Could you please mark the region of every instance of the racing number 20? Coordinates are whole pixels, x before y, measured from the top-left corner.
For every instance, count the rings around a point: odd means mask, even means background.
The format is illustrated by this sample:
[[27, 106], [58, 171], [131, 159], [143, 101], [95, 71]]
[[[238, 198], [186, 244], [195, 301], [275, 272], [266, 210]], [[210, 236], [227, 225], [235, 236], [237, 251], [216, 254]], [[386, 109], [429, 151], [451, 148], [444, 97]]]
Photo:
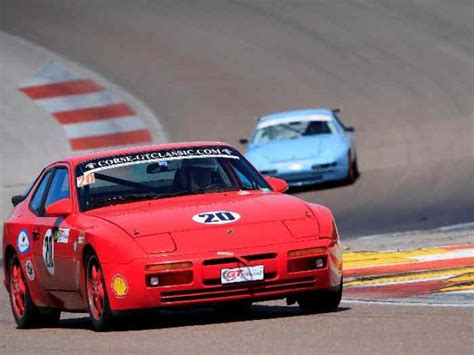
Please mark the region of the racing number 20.
[[217, 212], [215, 213], [210, 213], [200, 214], [199, 217], [204, 218], [205, 218], [204, 223], [212, 223], [225, 222], [232, 221], [236, 219], [231, 212]]

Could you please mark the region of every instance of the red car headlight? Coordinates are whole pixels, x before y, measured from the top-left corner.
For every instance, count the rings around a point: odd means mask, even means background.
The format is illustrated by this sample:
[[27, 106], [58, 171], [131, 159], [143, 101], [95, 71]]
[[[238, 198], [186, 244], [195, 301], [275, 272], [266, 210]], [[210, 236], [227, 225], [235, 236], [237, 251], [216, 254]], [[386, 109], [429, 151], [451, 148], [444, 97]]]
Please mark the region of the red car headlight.
[[177, 262], [173, 263], [165, 263], [146, 265], [145, 270], [150, 273], [146, 275], [146, 285], [149, 287], [166, 286], [175, 285], [188, 284], [192, 283], [194, 275], [192, 268], [193, 265], [192, 262]]
[[187, 269], [192, 268], [192, 262], [178, 262], [176, 263], [165, 263], [146, 265], [145, 268], [146, 271], [156, 271], [163, 272], [180, 269]]
[[326, 257], [327, 247], [315, 247], [313, 248], [302, 249], [289, 251], [287, 255], [289, 259], [287, 267], [289, 273], [295, 272], [306, 271], [325, 268], [327, 264], [327, 255]]
[[288, 252], [288, 256], [289, 258], [305, 256], [309, 255], [325, 253], [327, 250], [327, 248], [325, 247], [315, 247], [313, 248], [301, 249], [297, 250], [293, 250]]
[[145, 253], [150, 254], [167, 253], [172, 252], [176, 250], [176, 245], [173, 239], [169, 233], [163, 233], [159, 234], [142, 236], [134, 238], [136, 242], [142, 249]]
[[191, 284], [193, 280], [194, 275], [192, 270], [186, 270], [184, 271], [176, 271], [157, 274], [147, 275], [146, 279], [146, 283], [148, 287], [166, 286], [175, 285]]
[[283, 221], [284, 224], [293, 236], [297, 238], [317, 238], [319, 234], [320, 230], [319, 229], [319, 225], [316, 219], [312, 218], [303, 218], [305, 219], [287, 220]]
[[334, 219], [332, 222], [332, 228], [331, 232], [328, 236], [322, 235], [319, 237], [325, 239], [330, 239], [332, 243], [332, 245], [336, 244], [339, 240], [339, 234]]

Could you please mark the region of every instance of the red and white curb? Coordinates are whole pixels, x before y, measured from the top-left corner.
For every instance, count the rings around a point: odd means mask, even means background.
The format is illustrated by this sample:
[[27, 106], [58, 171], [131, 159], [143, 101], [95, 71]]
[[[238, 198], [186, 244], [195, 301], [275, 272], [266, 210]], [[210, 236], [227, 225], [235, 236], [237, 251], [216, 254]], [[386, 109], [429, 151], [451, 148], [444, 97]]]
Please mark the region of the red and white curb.
[[37, 104], [49, 112], [64, 129], [72, 150], [82, 150], [143, 143], [152, 142], [152, 136], [145, 123], [123, 99], [114, 92], [108, 90], [92, 79], [75, 74], [54, 62], [48, 62], [31, 78], [24, 82], [19, 89]]

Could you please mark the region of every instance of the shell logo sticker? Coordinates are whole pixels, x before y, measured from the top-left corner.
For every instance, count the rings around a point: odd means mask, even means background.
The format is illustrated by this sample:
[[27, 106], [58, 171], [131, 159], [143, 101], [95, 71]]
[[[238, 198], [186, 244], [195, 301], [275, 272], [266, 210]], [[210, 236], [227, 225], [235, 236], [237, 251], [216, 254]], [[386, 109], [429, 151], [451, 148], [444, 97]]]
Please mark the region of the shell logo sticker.
[[238, 213], [229, 211], [214, 211], [212, 212], [205, 212], [197, 214], [192, 217], [193, 221], [204, 224], [224, 224], [231, 223], [235, 222], [241, 218], [241, 217]]
[[121, 275], [118, 274], [113, 277], [111, 284], [111, 288], [114, 294], [117, 298], [121, 298], [125, 297], [128, 293], [128, 284], [125, 278]]

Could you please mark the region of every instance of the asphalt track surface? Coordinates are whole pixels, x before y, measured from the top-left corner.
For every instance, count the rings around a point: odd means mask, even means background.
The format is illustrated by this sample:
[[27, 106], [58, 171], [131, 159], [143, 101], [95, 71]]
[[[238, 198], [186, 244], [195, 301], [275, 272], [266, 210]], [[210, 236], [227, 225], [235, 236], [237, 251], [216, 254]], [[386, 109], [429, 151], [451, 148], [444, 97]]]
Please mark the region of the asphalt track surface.
[[210, 309], [161, 313], [155, 320], [146, 319], [124, 320], [113, 333], [93, 333], [89, 319], [83, 315], [69, 315], [67, 319], [62, 319], [57, 328], [19, 331], [12, 326], [6, 292], [0, 288], [0, 352], [9, 353], [91, 353], [98, 354], [109, 353], [118, 354], [143, 353], [176, 354], [314, 354], [322, 352], [337, 354], [412, 354], [416, 353], [449, 354], [473, 353], [472, 324], [465, 315], [473, 316], [471, 309], [455, 308], [415, 307], [351, 304], [342, 305], [336, 313], [313, 315], [303, 315], [296, 306], [287, 306], [280, 302], [271, 302], [255, 305], [249, 315], [223, 316]]
[[472, 1], [423, 0], [419, 1], [378, 0], [350, 1], [129, 1], [112, 0], [92, 1], [49, 1], [1, 0], [0, 28], [49, 48], [102, 74], [148, 104], [160, 118], [172, 141], [218, 139], [236, 144], [239, 138], [250, 134], [257, 116], [271, 112], [303, 107], [344, 106], [343, 120], [356, 128], [361, 176], [354, 186], [324, 188], [300, 193], [302, 198], [327, 205], [333, 210], [344, 238], [364, 234], [430, 228], [474, 220], [474, 118], [473, 113], [474, 27]]
[[[40, 44], [99, 72], [147, 103], [159, 117], [172, 140], [220, 139], [236, 144], [238, 139], [249, 134], [257, 116], [271, 112], [303, 107], [344, 106], [344, 121], [356, 127], [362, 176], [354, 185], [301, 192], [300, 197], [329, 206], [334, 212], [344, 237], [383, 232], [428, 228], [474, 220], [473, 40], [472, 1], [263, 1], [48, 1], [0, 0], [0, 29]], [[338, 353], [472, 353], [472, 309], [349, 304], [333, 314], [304, 316], [294, 307], [287, 307], [280, 302], [256, 306], [250, 316], [232, 320], [220, 318], [210, 310], [165, 315], [155, 324], [132, 323], [114, 334], [92, 334], [88, 320], [82, 317], [63, 320], [59, 328], [20, 332], [14, 329], [4, 288], [0, 292], [0, 346], [9, 352], [112, 352], [215, 353], [219, 352], [274, 353], [314, 353], [321, 349]]]

